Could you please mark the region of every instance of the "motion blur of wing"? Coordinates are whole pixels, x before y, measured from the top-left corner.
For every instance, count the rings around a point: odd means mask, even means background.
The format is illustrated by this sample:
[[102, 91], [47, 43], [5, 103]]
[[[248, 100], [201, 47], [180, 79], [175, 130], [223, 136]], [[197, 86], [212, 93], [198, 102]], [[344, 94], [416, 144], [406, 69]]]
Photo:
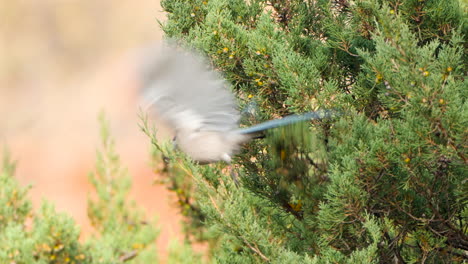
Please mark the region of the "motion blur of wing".
[[208, 131], [230, 131], [238, 128], [239, 115], [233, 95], [229, 90], [227, 85], [220, 75], [211, 69], [209, 63], [193, 51], [189, 51], [178, 48], [170, 44], [166, 43], [159, 46], [156, 51], [146, 59], [149, 65], [146, 75], [146, 85], [144, 93], [146, 110], [154, 111], [169, 123], [176, 130], [186, 129]]

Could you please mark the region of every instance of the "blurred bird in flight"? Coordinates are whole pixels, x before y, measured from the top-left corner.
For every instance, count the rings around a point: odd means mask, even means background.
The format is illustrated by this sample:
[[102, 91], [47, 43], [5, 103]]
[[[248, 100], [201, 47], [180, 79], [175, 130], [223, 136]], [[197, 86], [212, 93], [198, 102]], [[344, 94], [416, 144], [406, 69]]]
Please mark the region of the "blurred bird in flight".
[[300, 115], [292, 115], [279, 119], [272, 120], [246, 128], [239, 128], [239, 122], [240, 116], [234, 96], [229, 90], [227, 84], [223, 78], [209, 67], [210, 64], [194, 51], [189, 51], [178, 48], [170, 44], [160, 45], [157, 55], [151, 58], [152, 72], [147, 75], [151, 79], [144, 92], [145, 105], [144, 110], [154, 111], [170, 125], [175, 132], [175, 145], [193, 159], [201, 164], [223, 161], [230, 163], [232, 156], [240, 151], [241, 145], [256, 137], [266, 130], [292, 124], [297, 122], [330, 117], [331, 111], [310, 112]]

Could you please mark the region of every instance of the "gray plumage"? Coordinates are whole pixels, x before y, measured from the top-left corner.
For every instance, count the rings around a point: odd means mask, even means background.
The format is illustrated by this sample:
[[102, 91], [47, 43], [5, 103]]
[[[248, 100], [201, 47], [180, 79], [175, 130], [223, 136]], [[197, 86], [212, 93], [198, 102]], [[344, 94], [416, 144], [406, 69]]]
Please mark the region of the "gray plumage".
[[272, 128], [312, 119], [325, 117], [329, 112], [318, 113], [314, 112], [296, 116], [289, 116], [282, 119], [273, 120], [248, 128], [239, 128], [240, 115], [233, 94], [228, 90], [228, 86], [221, 76], [207, 66], [210, 65], [194, 52], [178, 49], [170, 45], [161, 45], [152, 62], [152, 74], [145, 91], [146, 109], [153, 110], [166, 121], [175, 131], [175, 142], [178, 148], [183, 151], [194, 160], [200, 163], [208, 163], [220, 161], [230, 162], [232, 155], [238, 153], [242, 144], [248, 141], [261, 131]]

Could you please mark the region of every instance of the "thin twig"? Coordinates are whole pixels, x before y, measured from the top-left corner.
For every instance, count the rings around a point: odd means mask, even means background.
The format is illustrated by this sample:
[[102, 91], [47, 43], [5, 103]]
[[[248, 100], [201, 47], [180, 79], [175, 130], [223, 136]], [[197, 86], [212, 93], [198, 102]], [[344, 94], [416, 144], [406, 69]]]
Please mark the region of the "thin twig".
[[137, 251], [133, 250], [135, 251], [131, 251], [126, 253], [119, 258], [120, 261], [125, 262], [130, 260], [134, 258], [138, 255]]

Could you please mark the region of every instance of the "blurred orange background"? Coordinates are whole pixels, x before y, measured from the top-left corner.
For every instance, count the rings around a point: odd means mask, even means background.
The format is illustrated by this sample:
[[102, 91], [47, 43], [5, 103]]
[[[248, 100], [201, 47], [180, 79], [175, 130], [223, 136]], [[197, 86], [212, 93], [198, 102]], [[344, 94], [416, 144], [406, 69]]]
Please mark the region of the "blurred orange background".
[[155, 176], [152, 172], [149, 163], [150, 144], [148, 139], [138, 128], [138, 92], [143, 84], [141, 69], [141, 59], [149, 47], [163, 37], [157, 21], [165, 18], [158, 1], [62, 0], [24, 0], [19, 1], [0, 1], [0, 147], [7, 146], [17, 164], [16, 176], [22, 185], [32, 184], [30, 195], [36, 209], [43, 198], [52, 201], [59, 212], [65, 212], [74, 217], [81, 228], [83, 237], [87, 237], [92, 230], [88, 221], [86, 208], [88, 193], [92, 190], [87, 178], [88, 173], [93, 171], [99, 139], [98, 113], [103, 109], [111, 125], [111, 134], [115, 138], [117, 151], [121, 156], [122, 164], [127, 167], [133, 178], [132, 198], [147, 211], [148, 217], [159, 216], [160, 235], [157, 241], [158, 252], [163, 261], [167, 256], [167, 247], [171, 239], [182, 239], [180, 222], [181, 218], [175, 205], [175, 198], [162, 186], [152, 184]]

